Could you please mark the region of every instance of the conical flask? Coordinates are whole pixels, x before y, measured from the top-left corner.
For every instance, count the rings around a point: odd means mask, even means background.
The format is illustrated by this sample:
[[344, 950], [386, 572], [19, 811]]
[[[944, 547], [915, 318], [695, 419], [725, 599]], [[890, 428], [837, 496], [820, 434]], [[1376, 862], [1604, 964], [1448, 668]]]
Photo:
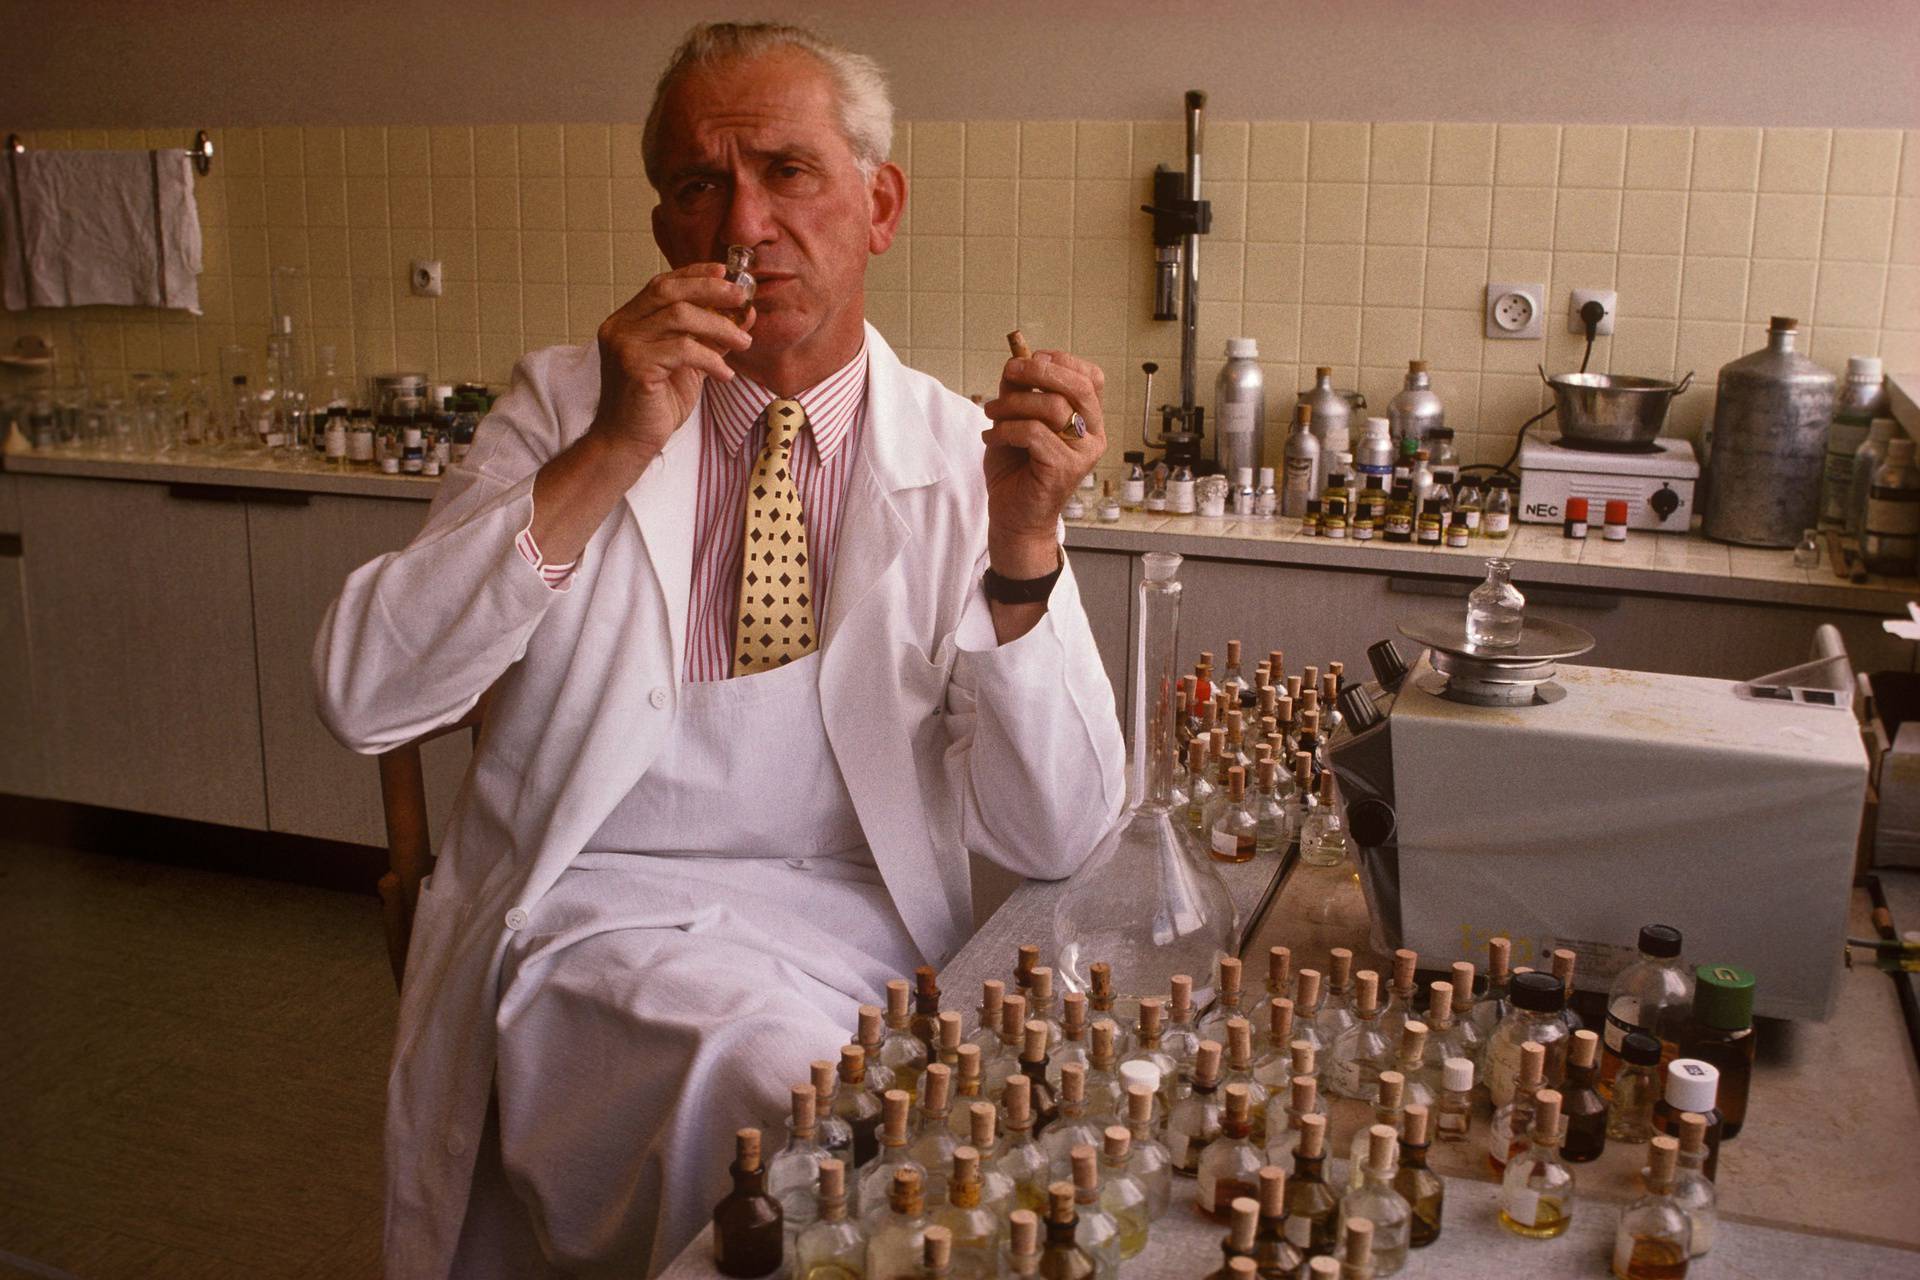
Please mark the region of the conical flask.
[[1103, 961], [1112, 966], [1114, 990], [1133, 997], [1164, 994], [1174, 973], [1193, 977], [1195, 1008], [1213, 999], [1211, 988], [1221, 955], [1237, 953], [1238, 913], [1224, 882], [1212, 866], [1192, 857], [1173, 820], [1170, 797], [1176, 742], [1177, 636], [1182, 588], [1176, 577], [1181, 556], [1157, 551], [1144, 556], [1137, 611], [1132, 696], [1132, 750], [1130, 766], [1130, 813], [1068, 885], [1055, 908], [1055, 945], [1063, 980], [1073, 991], [1088, 991], [1090, 965]]

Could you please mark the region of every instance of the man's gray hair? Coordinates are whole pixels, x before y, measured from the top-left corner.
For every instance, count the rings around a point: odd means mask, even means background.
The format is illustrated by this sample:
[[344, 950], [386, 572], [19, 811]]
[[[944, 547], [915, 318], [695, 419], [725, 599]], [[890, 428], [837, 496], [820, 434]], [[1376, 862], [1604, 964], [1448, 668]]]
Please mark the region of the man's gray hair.
[[658, 80], [643, 132], [643, 156], [648, 178], [658, 189], [661, 113], [667, 93], [679, 78], [691, 72], [790, 49], [802, 51], [820, 62], [834, 82], [842, 132], [864, 177], [868, 177], [889, 158], [893, 129], [893, 108], [883, 72], [873, 58], [845, 49], [802, 27], [762, 21], [758, 23], [701, 23], [693, 28], [678, 47]]

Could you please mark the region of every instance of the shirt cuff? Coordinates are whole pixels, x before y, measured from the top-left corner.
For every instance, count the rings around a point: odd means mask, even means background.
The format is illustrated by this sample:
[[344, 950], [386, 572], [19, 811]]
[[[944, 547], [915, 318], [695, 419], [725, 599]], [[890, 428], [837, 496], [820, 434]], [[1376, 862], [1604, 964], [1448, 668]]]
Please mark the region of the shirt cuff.
[[532, 517], [530, 513], [528, 525], [516, 537], [515, 546], [525, 560], [536, 572], [544, 584], [550, 589], [560, 592], [570, 591], [572, 577], [578, 560], [556, 565], [545, 562], [531, 531]]

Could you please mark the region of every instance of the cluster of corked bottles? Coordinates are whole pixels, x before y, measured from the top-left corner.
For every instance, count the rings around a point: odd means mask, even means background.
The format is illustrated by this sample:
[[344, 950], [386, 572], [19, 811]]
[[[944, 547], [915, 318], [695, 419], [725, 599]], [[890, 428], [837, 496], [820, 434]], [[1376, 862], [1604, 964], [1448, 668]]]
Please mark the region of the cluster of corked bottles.
[[[1264, 998], [1248, 991], [1239, 959], [1222, 958], [1212, 1010], [1194, 1008], [1192, 979], [1176, 975], [1166, 996], [1118, 997], [1105, 965], [1094, 965], [1091, 991], [1059, 997], [1035, 946], [1019, 947], [1013, 986], [987, 980], [974, 1018], [943, 1009], [932, 970], [888, 984], [888, 1008], [862, 1007], [855, 1040], [793, 1088], [786, 1146], [767, 1160], [757, 1129], [738, 1133], [734, 1191], [715, 1208], [715, 1260], [724, 1275], [760, 1278], [785, 1268], [797, 1280], [954, 1276], [1112, 1277], [1147, 1245], [1151, 1225], [1176, 1204], [1228, 1226], [1219, 1277], [1389, 1276], [1440, 1236], [1446, 1184], [1427, 1165], [1431, 1143], [1466, 1143], [1479, 1128], [1501, 1187], [1501, 1223], [1522, 1238], [1555, 1238], [1572, 1222], [1575, 1164], [1598, 1158], [1608, 1141], [1651, 1143], [1644, 1196], [1621, 1214], [1615, 1272], [1625, 1278], [1678, 1275], [1712, 1244], [1718, 1143], [1740, 1127], [1751, 1033], [1713, 1024], [1751, 1020], [1751, 975], [1706, 965], [1693, 985], [1678, 979], [1678, 933], [1649, 925], [1639, 961], [1614, 982], [1604, 1042], [1570, 1010], [1574, 953], [1555, 951], [1550, 974], [1512, 967], [1508, 939], [1490, 942], [1485, 976], [1463, 961], [1420, 993], [1415, 952], [1396, 951], [1387, 983], [1335, 947], [1323, 968], [1298, 968], [1286, 946], [1269, 950]], [[1328, 1096], [1372, 1104], [1338, 1163]], [[1727, 1069], [1680, 1055], [1701, 1045]]]

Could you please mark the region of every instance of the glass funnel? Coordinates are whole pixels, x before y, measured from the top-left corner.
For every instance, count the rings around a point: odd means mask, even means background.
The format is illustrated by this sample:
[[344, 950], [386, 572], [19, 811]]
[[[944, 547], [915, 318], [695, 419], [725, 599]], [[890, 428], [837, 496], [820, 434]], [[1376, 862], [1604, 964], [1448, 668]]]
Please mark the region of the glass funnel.
[[1176, 577], [1181, 556], [1155, 551], [1144, 556], [1137, 611], [1132, 694], [1132, 749], [1130, 765], [1130, 813], [1068, 885], [1055, 908], [1055, 944], [1063, 979], [1071, 990], [1088, 991], [1090, 965], [1104, 961], [1112, 966], [1114, 990], [1131, 997], [1165, 992], [1174, 973], [1193, 977], [1195, 1008], [1209, 1002], [1220, 956], [1237, 953], [1238, 914], [1224, 882], [1213, 867], [1192, 857], [1172, 817], [1170, 798], [1176, 747], [1177, 636], [1182, 588]]

